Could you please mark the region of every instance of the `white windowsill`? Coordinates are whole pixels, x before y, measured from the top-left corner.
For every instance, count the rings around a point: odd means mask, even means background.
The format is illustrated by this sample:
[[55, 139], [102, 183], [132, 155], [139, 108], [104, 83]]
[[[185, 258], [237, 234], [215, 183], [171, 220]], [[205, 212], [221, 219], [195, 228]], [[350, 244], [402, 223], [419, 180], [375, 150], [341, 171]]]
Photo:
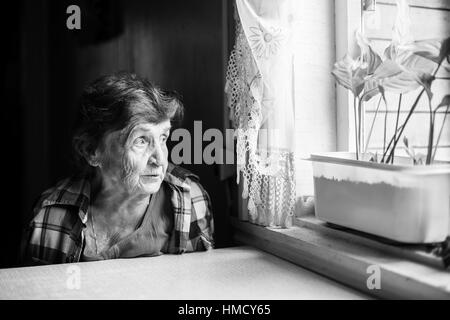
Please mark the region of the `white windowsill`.
[[[399, 299], [450, 299], [450, 272], [442, 268], [438, 260], [416, 251], [396, 248], [347, 232], [330, 228], [313, 217], [306, 217], [296, 221], [296, 225], [288, 229], [268, 228], [233, 219], [234, 239], [239, 243], [251, 245], [354, 288], [380, 298]], [[369, 290], [366, 282], [371, 275], [366, 269], [373, 264], [379, 266], [381, 273], [381, 288]]]

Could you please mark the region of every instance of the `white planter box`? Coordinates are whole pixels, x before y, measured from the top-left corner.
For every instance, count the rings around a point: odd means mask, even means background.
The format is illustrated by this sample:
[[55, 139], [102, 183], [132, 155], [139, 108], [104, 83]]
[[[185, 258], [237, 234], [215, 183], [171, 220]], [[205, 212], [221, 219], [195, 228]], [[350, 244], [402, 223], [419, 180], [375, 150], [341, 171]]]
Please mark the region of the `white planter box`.
[[332, 152], [324, 154], [313, 154], [310, 159], [313, 165], [316, 216], [322, 220], [396, 241], [407, 243], [432, 243], [444, 241], [450, 234], [450, 164], [446, 163], [435, 164], [431, 166], [413, 166], [410, 158], [396, 158], [395, 165], [383, 164], [359, 160], [355, 160], [355, 153]]

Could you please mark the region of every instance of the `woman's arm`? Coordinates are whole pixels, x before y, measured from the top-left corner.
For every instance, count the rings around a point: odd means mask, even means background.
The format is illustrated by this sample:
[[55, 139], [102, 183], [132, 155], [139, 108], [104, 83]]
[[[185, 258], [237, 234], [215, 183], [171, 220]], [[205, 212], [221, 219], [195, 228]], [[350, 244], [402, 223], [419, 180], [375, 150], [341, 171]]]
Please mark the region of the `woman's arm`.
[[187, 247], [187, 251], [202, 251], [212, 249], [214, 248], [214, 220], [213, 218], [211, 201], [209, 195], [203, 187], [197, 180], [189, 179], [191, 190], [190, 192], [192, 205], [191, 210], [191, 221], [189, 237], [190, 244]]

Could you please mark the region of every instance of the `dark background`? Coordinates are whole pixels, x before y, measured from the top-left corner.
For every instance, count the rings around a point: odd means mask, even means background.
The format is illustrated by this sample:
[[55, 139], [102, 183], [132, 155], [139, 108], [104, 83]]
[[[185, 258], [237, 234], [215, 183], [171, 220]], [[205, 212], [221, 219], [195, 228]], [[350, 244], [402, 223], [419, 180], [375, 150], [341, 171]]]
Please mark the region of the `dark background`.
[[[186, 113], [182, 125], [192, 133], [194, 119], [203, 121], [203, 131], [209, 128], [223, 129], [227, 124], [224, 108], [224, 92], [226, 63], [232, 36], [232, 28], [230, 20], [231, 1], [211, 0], [171, 1], [70, 0], [23, 0], [3, 2], [1, 22], [2, 42], [1, 72], [2, 78], [2, 173], [2, 218], [0, 267], [16, 266], [22, 226], [30, 219], [32, 204], [42, 191], [70, 174], [71, 136], [75, 119], [78, 99], [85, 85], [101, 75], [122, 70], [130, 71], [146, 77], [164, 89], [177, 91], [182, 97]], [[216, 230], [217, 248], [232, 245], [228, 217], [235, 210], [231, 203], [236, 203], [235, 178], [220, 179], [218, 165], [182, 165], [200, 176], [202, 183], [212, 198]], [[71, 3], [81, 7], [81, 30], [68, 30], [66, 26], [66, 9]]]

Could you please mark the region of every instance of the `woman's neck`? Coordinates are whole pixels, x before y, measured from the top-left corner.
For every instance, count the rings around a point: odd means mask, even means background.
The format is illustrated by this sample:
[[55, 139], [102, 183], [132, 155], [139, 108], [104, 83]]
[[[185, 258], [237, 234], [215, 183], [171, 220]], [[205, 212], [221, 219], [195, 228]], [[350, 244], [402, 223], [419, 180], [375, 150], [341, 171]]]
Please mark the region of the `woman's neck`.
[[91, 181], [92, 188], [91, 195], [91, 207], [95, 208], [95, 212], [101, 212], [106, 213], [112, 218], [119, 215], [122, 219], [133, 219], [140, 216], [145, 213], [145, 211], [149, 203], [150, 195], [136, 192], [131, 192], [125, 189], [119, 184], [98, 175]]

